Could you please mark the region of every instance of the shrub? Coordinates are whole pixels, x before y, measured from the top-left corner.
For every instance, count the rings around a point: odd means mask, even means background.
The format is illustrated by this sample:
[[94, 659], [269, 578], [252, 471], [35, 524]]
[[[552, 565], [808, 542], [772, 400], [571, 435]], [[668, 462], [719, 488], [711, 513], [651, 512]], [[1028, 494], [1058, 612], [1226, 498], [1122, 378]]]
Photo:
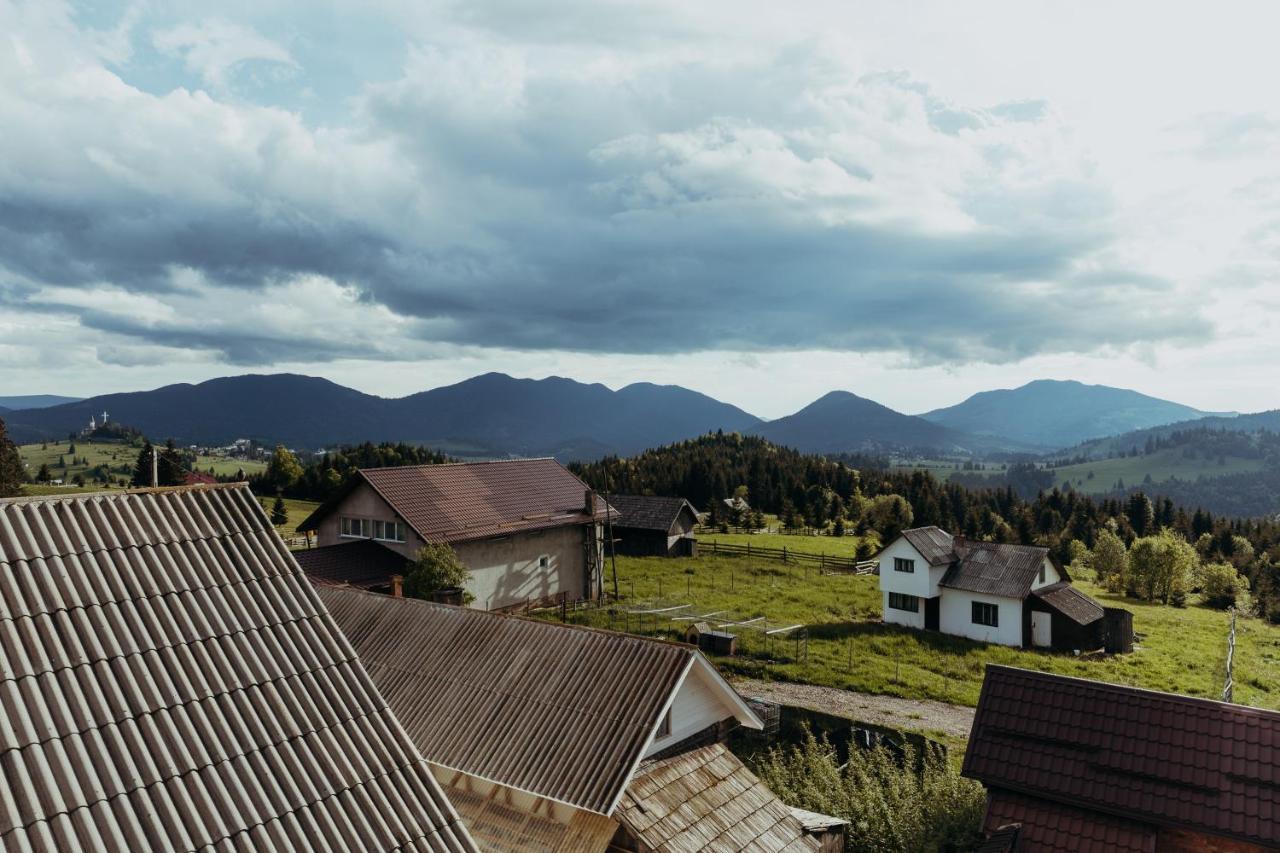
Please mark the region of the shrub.
[[841, 767], [829, 742], [807, 731], [803, 745], [772, 750], [755, 767], [758, 777], [787, 804], [849, 820], [846, 849], [850, 851], [897, 851], [907, 853], [955, 848], [968, 850], [979, 837], [985, 805], [985, 791], [977, 782], [963, 778], [943, 757], [930, 752], [921, 757], [909, 746], [901, 758], [881, 747], [868, 750], [852, 748], [848, 763]]
[[1241, 595], [1249, 589], [1248, 580], [1239, 574], [1234, 566], [1226, 563], [1211, 563], [1203, 566], [1200, 571], [1200, 582], [1204, 603], [1210, 606], [1223, 609], [1234, 606]]
[[[447, 544], [427, 544], [417, 552], [415, 559], [407, 569], [404, 582], [404, 591], [407, 596], [418, 598], [430, 598], [432, 593], [437, 590], [456, 587], [464, 587], [471, 578], [471, 573], [462, 563], [453, 548]], [[475, 598], [469, 593], [464, 593], [464, 600], [468, 603]]]

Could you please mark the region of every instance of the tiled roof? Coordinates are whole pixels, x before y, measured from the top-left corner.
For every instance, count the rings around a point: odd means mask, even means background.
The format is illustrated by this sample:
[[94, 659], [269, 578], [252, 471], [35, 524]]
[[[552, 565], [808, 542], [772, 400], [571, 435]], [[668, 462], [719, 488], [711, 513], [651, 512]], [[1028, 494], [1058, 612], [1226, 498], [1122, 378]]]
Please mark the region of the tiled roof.
[[935, 526], [924, 527], [905, 530], [902, 534], [908, 541], [930, 564], [935, 566], [948, 564], [952, 562], [955, 556], [952, 549], [953, 538], [950, 534]]
[[[1001, 836], [1001, 828], [1014, 824], [1019, 826], [1015, 839], [1017, 846], [991, 847], [990, 853], [1007, 850], [1022, 853], [1153, 853], [1156, 849], [1157, 829], [1150, 825], [997, 789], [990, 792], [984, 826], [994, 841]], [[979, 848], [984, 853], [988, 848]]]
[[989, 786], [1141, 822], [1182, 827], [1259, 844], [1274, 844], [1280, 837], [1280, 713], [1224, 703], [1116, 685], [989, 665], [964, 763], [965, 774]]
[[[360, 469], [351, 483], [367, 482], [426, 542], [449, 543], [506, 535], [517, 532], [588, 523], [593, 519], [585, 511], [586, 485], [553, 458]], [[303, 531], [317, 529], [320, 519], [335, 509], [345, 491], [312, 514], [298, 529]], [[598, 502], [595, 519], [604, 519], [606, 510], [603, 500]]]
[[431, 762], [595, 812], [608, 815], [641, 758], [663, 710], [698, 653], [691, 647], [604, 631], [567, 626], [336, 587], [318, 587], [318, 594], [356, 649], [367, 670], [423, 754]]
[[687, 507], [693, 518], [697, 516], [696, 510], [684, 498], [672, 497], [623, 495], [611, 495], [608, 502], [618, 514], [613, 517], [614, 527], [650, 530], [669, 532], [678, 519], [681, 512]]
[[0, 849], [178, 850], [215, 846], [221, 850], [475, 850], [437, 783], [293, 561], [248, 488], [235, 485], [0, 501]]
[[818, 841], [807, 834], [799, 819], [722, 744], [714, 744], [643, 765], [621, 800], [616, 815], [641, 842], [641, 849], [664, 853], [707, 850], [722, 851], [819, 851]]
[[1063, 581], [1032, 590], [1032, 595], [1036, 596], [1064, 615], [1081, 625], [1088, 625], [1104, 616], [1104, 608], [1092, 598], [1076, 589], [1069, 582]]
[[404, 556], [373, 540], [363, 539], [336, 545], [305, 549], [292, 552], [300, 567], [310, 578], [323, 583], [345, 584], [364, 589], [389, 586], [391, 575], [404, 575], [408, 561]]
[[953, 543], [957, 558], [940, 581], [940, 586], [983, 594], [1022, 599], [1028, 595], [1048, 554], [1048, 549], [1041, 547], [970, 541], [965, 540]]

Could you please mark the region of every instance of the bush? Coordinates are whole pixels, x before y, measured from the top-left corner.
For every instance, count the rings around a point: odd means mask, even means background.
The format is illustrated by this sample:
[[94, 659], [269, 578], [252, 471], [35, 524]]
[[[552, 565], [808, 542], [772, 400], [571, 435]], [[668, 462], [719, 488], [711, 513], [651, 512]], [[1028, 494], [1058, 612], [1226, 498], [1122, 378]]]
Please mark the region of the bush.
[[847, 764], [840, 768], [834, 750], [824, 736], [820, 740], [807, 731], [804, 745], [785, 749], [773, 748], [754, 770], [762, 781], [789, 805], [849, 820], [846, 851], [894, 851], [912, 853], [950, 848], [970, 849], [979, 837], [985, 806], [985, 791], [977, 782], [964, 778], [941, 756], [931, 753], [921, 756], [908, 746], [902, 759], [884, 748], [852, 749]]
[[[464, 586], [471, 580], [471, 573], [462, 563], [453, 548], [447, 544], [427, 544], [417, 552], [415, 559], [408, 568], [405, 576], [404, 590], [407, 597], [430, 598], [432, 593], [437, 590]], [[469, 593], [464, 593], [464, 601], [469, 604], [475, 597]]]
[[1223, 609], [1235, 606], [1239, 597], [1249, 589], [1248, 580], [1239, 574], [1234, 566], [1224, 563], [1205, 564], [1201, 569], [1199, 580], [1204, 601], [1209, 606]]

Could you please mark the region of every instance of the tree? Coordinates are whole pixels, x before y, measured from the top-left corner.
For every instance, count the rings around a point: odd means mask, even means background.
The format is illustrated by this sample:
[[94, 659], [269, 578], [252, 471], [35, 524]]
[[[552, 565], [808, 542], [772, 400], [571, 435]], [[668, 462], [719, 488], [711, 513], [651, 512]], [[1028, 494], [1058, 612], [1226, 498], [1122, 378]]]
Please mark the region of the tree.
[[922, 755], [909, 745], [901, 758], [882, 746], [866, 750], [853, 746], [843, 767], [829, 741], [807, 732], [803, 745], [787, 748], [774, 748], [753, 768], [759, 779], [788, 805], [847, 819], [846, 850], [909, 853], [947, 849], [972, 849], [978, 838], [985, 806], [985, 793], [981, 785], [960, 775], [959, 770], [932, 749]]
[[303, 475], [304, 471], [294, 454], [281, 445], [278, 445], [272, 455], [265, 473], [265, 480], [278, 492], [290, 489]]
[[[179, 454], [172, 439], [168, 439], [164, 448], [159, 453], [155, 468], [156, 478], [156, 485], [163, 487], [181, 485], [186, 481]], [[131, 485], [138, 488], [152, 486], [152, 456], [157, 452], [149, 440], [144, 442], [135, 466]]]
[[1192, 579], [1198, 571], [1199, 559], [1194, 548], [1184, 538], [1165, 528], [1157, 534], [1135, 540], [1129, 554], [1129, 573], [1126, 585], [1129, 592], [1140, 598], [1182, 606], [1190, 588]]
[[[415, 558], [406, 571], [404, 585], [405, 594], [410, 597], [429, 598], [435, 590], [463, 587], [471, 580], [471, 574], [450, 545], [442, 543], [429, 543], [417, 552]], [[464, 592], [464, 601], [469, 602], [475, 598], [468, 592]]]
[[20, 494], [22, 485], [26, 479], [24, 467], [17, 449], [13, 442], [8, 437], [5, 422], [0, 418], [0, 497], [8, 497]]
[[1236, 605], [1238, 598], [1249, 589], [1248, 580], [1237, 572], [1234, 566], [1226, 563], [1211, 563], [1203, 566], [1199, 572], [1201, 589], [1205, 604], [1209, 606], [1224, 609]]
[[1120, 591], [1124, 588], [1129, 566], [1129, 557], [1123, 540], [1113, 530], [1104, 527], [1097, 535], [1092, 553], [1091, 564], [1097, 576], [1098, 582], [1104, 584], [1110, 591]]
[[37, 482], [48, 483], [53, 479], [51, 472], [47, 463], [42, 463], [35, 478]]
[[282, 497], [277, 496], [272, 506], [270, 517], [272, 524], [278, 527], [287, 524], [288, 520], [288, 515], [286, 506]]

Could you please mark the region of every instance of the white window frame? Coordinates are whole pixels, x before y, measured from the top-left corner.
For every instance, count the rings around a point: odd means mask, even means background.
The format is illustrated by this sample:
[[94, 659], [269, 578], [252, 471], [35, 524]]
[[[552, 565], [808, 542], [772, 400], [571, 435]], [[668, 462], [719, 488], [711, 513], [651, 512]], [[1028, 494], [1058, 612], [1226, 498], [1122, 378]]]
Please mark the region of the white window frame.
[[897, 572], [914, 574], [915, 568], [915, 560], [910, 558], [894, 557], [894, 571]]
[[[340, 518], [340, 538], [365, 539], [372, 538], [372, 527], [370, 518], [344, 516]], [[351, 532], [358, 528], [360, 532]]]
[[399, 521], [374, 520], [372, 526], [372, 538], [378, 541], [405, 542], [405, 524]]

